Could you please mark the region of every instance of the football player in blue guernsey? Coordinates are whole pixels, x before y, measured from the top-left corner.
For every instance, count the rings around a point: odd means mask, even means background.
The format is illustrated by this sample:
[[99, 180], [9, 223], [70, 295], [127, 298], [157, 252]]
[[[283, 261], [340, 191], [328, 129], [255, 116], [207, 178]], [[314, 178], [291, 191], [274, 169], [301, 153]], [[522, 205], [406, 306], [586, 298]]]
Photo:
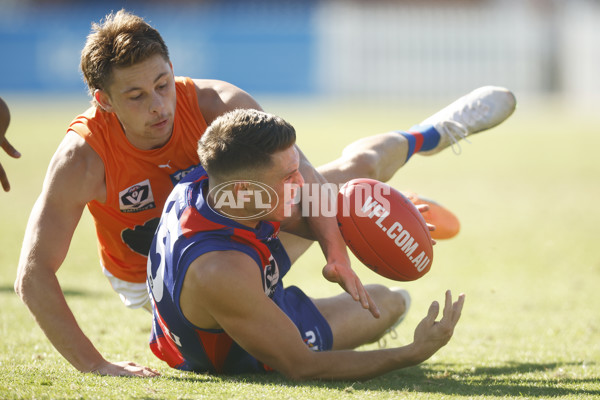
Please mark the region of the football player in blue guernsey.
[[451, 291], [447, 291], [441, 319], [437, 320], [440, 305], [433, 301], [424, 319], [416, 326], [413, 342], [402, 347], [365, 351], [352, 350], [358, 346], [376, 341], [402, 320], [409, 306], [410, 298], [404, 290], [392, 290], [379, 284], [364, 286], [378, 308], [358, 307], [348, 292], [329, 298], [311, 299], [296, 286], [284, 287], [282, 280], [294, 261], [286, 251], [292, 236], [279, 237], [280, 230], [309, 237], [310, 233], [289, 217], [290, 195], [286, 190], [303, 186], [303, 178], [298, 169], [300, 158], [296, 148], [294, 128], [281, 118], [255, 110], [234, 110], [216, 119], [201, 138], [198, 151], [204, 168], [199, 167], [176, 186], [167, 201], [149, 254], [147, 279], [153, 311], [153, 322], [150, 346], [155, 355], [174, 368], [202, 373], [231, 374], [276, 370], [291, 379], [365, 379], [425, 361], [449, 341], [460, 316], [464, 301], [463, 293], [453, 302]]

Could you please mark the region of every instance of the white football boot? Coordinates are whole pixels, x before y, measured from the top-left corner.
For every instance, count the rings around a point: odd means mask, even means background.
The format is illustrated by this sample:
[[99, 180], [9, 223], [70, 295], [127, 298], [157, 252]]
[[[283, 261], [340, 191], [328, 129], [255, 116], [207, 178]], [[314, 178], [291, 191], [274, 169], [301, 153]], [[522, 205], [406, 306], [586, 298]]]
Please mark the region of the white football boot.
[[411, 299], [410, 295], [407, 290], [397, 287], [393, 287], [389, 289], [395, 292], [401, 294], [404, 300], [405, 308], [403, 314], [399, 316], [393, 326], [387, 329], [382, 337], [378, 340], [378, 344], [380, 348], [385, 348], [387, 345], [386, 335], [389, 334], [392, 339], [396, 339], [397, 337], [396, 329], [405, 318], [410, 308], [411, 303]]
[[513, 93], [505, 88], [493, 86], [483, 86], [460, 98], [436, 113], [410, 129], [410, 131], [420, 131], [419, 127], [433, 126], [441, 136], [439, 144], [432, 150], [419, 152], [423, 155], [432, 155], [451, 145], [455, 154], [460, 154], [461, 150], [459, 141], [464, 138], [468, 143], [467, 136], [492, 128], [507, 119], [514, 111], [516, 107], [516, 99]]

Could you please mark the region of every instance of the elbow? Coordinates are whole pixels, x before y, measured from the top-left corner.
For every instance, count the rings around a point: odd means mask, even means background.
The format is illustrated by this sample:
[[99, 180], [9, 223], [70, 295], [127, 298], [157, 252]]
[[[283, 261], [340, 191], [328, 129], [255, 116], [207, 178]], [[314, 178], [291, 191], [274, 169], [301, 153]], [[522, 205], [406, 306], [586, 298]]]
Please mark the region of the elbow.
[[321, 378], [316, 370], [314, 363], [306, 362], [286, 362], [282, 365], [276, 370], [282, 374], [288, 379], [292, 381], [303, 381]]
[[14, 283], [14, 290], [17, 295], [24, 301], [27, 291], [27, 286], [25, 285], [25, 281], [22, 274], [19, 274], [16, 279]]
[[285, 376], [288, 379], [292, 381], [297, 381], [295, 382], [304, 381], [310, 379], [310, 377], [309, 376], [302, 373], [296, 368], [292, 368], [288, 369], [280, 369], [279, 372]]
[[51, 266], [43, 265], [33, 262], [29, 262], [26, 260], [22, 260], [19, 265], [16, 279], [13, 286], [15, 292], [25, 304], [29, 307], [33, 304], [44, 304], [48, 297], [56, 288], [60, 289], [55, 272]]
[[30, 275], [31, 274], [21, 269], [20, 269], [16, 279], [14, 283], [14, 290], [15, 292], [23, 302], [27, 304], [28, 299], [32, 297], [35, 293], [38, 290], [34, 287], [35, 281]]

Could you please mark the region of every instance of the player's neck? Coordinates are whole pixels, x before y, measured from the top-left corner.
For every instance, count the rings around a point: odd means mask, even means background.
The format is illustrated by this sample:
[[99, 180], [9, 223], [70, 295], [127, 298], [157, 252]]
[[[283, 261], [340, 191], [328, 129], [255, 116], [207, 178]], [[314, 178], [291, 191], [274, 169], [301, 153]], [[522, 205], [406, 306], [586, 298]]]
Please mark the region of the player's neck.
[[261, 219], [252, 216], [257, 212], [248, 210], [244, 207], [240, 207], [228, 197], [220, 197], [215, 200], [215, 190], [219, 185], [215, 187], [209, 185], [204, 188], [204, 198], [211, 209], [215, 212], [223, 216], [251, 229], [256, 229], [261, 221]]

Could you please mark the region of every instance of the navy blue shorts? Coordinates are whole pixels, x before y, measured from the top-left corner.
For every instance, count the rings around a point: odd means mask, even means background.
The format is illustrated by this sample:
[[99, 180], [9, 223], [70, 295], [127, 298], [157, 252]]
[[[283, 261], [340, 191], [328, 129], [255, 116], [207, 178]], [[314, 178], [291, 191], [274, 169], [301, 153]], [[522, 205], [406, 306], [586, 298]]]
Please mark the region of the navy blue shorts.
[[318, 351], [324, 351], [331, 350], [333, 345], [333, 336], [329, 324], [311, 300], [302, 290], [295, 286], [291, 286], [282, 290], [278, 291], [272, 300], [279, 306], [298, 328], [304, 341], [311, 350]]

